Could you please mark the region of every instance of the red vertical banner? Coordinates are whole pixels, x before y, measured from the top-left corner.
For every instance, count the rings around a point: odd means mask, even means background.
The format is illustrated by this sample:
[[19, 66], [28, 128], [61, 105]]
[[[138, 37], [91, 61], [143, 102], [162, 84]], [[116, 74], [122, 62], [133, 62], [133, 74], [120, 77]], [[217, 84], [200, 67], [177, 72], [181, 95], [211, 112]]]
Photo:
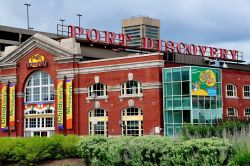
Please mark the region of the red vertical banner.
[[72, 95], [73, 97], [72, 90], [72, 80], [68, 79], [66, 81], [66, 129], [72, 129], [72, 123], [73, 125], [72, 120], [73, 115], [72, 106]]

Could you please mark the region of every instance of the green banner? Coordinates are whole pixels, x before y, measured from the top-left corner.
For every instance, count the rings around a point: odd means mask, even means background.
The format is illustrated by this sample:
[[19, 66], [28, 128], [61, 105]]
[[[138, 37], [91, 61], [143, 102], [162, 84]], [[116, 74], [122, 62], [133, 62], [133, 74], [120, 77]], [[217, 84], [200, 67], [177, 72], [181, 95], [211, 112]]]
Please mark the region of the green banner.
[[192, 95], [203, 96], [217, 96], [216, 81], [216, 69], [208, 68], [196, 67], [192, 67]]

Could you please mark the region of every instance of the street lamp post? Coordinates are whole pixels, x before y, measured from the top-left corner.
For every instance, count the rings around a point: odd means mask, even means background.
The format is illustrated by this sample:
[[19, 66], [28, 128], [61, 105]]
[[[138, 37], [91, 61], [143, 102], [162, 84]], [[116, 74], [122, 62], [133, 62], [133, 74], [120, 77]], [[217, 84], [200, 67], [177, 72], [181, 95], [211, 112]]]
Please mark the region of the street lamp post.
[[[79, 29], [81, 25], [80, 22], [80, 18], [82, 15], [81, 14], [77, 14], [77, 15], [79, 18]], [[80, 34], [79, 32], [79, 36], [80, 38]]]
[[62, 33], [63, 36], [63, 22], [66, 21], [64, 19], [60, 19], [62, 28], [61, 32], [62, 30], [61, 34]]
[[81, 14], [77, 14], [77, 15], [79, 18], [79, 29], [80, 27], [80, 18], [82, 15]]
[[30, 28], [29, 23], [29, 12], [28, 7], [32, 5], [30, 4], [25, 3], [24, 5], [26, 5], [27, 9], [27, 29], [29, 30], [34, 28]]

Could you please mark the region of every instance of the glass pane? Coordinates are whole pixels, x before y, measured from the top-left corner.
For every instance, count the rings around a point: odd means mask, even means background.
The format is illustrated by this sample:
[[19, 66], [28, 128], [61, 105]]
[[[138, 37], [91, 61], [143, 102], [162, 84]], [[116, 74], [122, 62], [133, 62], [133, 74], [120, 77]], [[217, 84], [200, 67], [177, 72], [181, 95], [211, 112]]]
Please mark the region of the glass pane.
[[199, 111], [197, 110], [193, 110], [193, 123], [199, 123]]
[[173, 99], [173, 108], [176, 109], [181, 109], [182, 105], [181, 101], [181, 97], [179, 96], [174, 96]]
[[198, 109], [198, 97], [197, 96], [193, 96], [192, 99], [193, 109]]
[[222, 96], [221, 92], [222, 94], [222, 87], [221, 83], [216, 83], [217, 90], [216, 88], [217, 92], [218, 97], [219, 96]]
[[165, 109], [172, 109], [172, 97], [166, 97], [165, 100]]
[[173, 118], [172, 111], [166, 111], [167, 117], [167, 119], [166, 123], [173, 123]]
[[199, 111], [199, 123], [205, 123], [205, 113], [201, 111], [200, 113]]
[[217, 109], [222, 109], [222, 101], [221, 97], [217, 97]]
[[182, 68], [182, 81], [185, 80], [189, 80], [189, 68]]
[[42, 72], [42, 85], [48, 85], [49, 83], [49, 77], [47, 73]]
[[166, 82], [170, 82], [172, 80], [171, 77], [171, 69], [167, 69], [169, 70], [164, 70], [164, 81]]
[[198, 100], [199, 98], [199, 109], [204, 109], [205, 108], [204, 105], [204, 97], [203, 96], [199, 96]]
[[32, 75], [33, 81], [33, 85], [35, 86], [40, 85], [40, 73], [42, 72], [36, 72]]
[[221, 82], [221, 71], [220, 70], [216, 70], [216, 82]]
[[181, 95], [181, 82], [173, 82], [173, 95]]
[[211, 109], [216, 109], [216, 97], [211, 97]]
[[33, 101], [40, 101], [40, 88], [38, 87], [33, 89], [33, 93], [34, 97], [33, 95]]
[[211, 124], [211, 110], [205, 110], [205, 117], [206, 123]]
[[182, 99], [182, 107], [186, 109], [189, 109], [190, 107], [190, 97], [189, 96], [187, 97], [183, 96]]
[[210, 109], [210, 97], [207, 97], [206, 95], [205, 100], [205, 109]]
[[49, 95], [48, 92], [48, 87], [42, 87], [42, 101], [48, 101], [49, 100], [48, 95]]
[[173, 128], [174, 130], [173, 125], [167, 125], [167, 134], [166, 132], [167, 136], [174, 136], [173, 133], [174, 133], [173, 130]]
[[187, 82], [182, 82], [182, 95], [189, 95], [190, 93], [190, 88], [189, 81], [185, 81]]
[[175, 109], [174, 114], [174, 123], [182, 123], [182, 111], [178, 110], [177, 112]]
[[180, 68], [176, 68], [172, 69], [173, 82], [174, 81], [181, 81], [181, 75]]
[[172, 84], [170, 83], [165, 84], [168, 86], [166, 86], [167, 92], [167, 96], [173, 95], [172, 94]]
[[190, 114], [190, 110], [183, 110], [183, 123], [190, 123], [191, 122], [190, 117], [191, 119]]
[[176, 136], [180, 134], [181, 130], [181, 124], [175, 124], [174, 127], [174, 136]]

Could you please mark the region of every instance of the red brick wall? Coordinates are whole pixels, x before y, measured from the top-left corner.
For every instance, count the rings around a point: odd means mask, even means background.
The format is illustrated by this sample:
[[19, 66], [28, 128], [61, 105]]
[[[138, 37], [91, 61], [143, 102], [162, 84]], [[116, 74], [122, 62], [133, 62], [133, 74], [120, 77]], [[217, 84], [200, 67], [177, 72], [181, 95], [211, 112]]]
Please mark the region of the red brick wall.
[[[120, 91], [112, 92], [108, 92], [108, 101], [100, 100], [100, 108], [104, 109], [108, 111], [109, 125], [109, 135], [121, 135], [121, 128], [119, 124], [119, 120], [121, 120], [121, 112], [123, 109], [128, 107], [128, 100], [133, 99], [136, 107], [141, 108], [143, 111], [144, 134], [152, 134], [154, 127], [163, 127], [162, 116], [162, 89], [147, 89], [143, 90], [143, 95], [142, 99], [137, 98], [128, 98], [120, 100]], [[109, 86], [119, 85], [124, 82], [128, 80], [128, 73], [133, 73], [133, 78], [138, 81], [142, 83], [146, 83], [161, 82], [161, 68], [152, 68], [148, 69], [141, 69], [120, 71], [100, 73], [97, 73], [80, 75], [80, 80], [79, 88], [85, 88], [94, 83], [94, 77], [99, 75], [100, 79], [100, 83], [103, 83]], [[80, 94], [80, 111], [80, 134], [84, 134], [84, 135], [88, 133], [88, 111], [92, 109], [95, 101], [86, 102], [87, 93], [84, 94]]]
[[[18, 83], [16, 87], [16, 93], [23, 92], [27, 78], [35, 71], [40, 70], [47, 72], [52, 77], [56, 90], [57, 80], [57, 70], [66, 69], [78, 68], [79, 66], [84, 67], [88, 67], [119, 64], [137, 62], [160, 60], [162, 60], [162, 55], [156, 56], [135, 57], [133, 58], [116, 59], [105, 61], [101, 61], [86, 63], [65, 63], [59, 64], [54, 61], [54, 55], [46, 51], [39, 48], [35, 48], [18, 61], [18, 69], [4, 69], [0, 71], [0, 75], [17, 74], [18, 76]], [[159, 89], [143, 89], [143, 98], [128, 98], [120, 100], [120, 91], [116, 91], [108, 92], [108, 100], [100, 100], [100, 107], [108, 111], [109, 117], [109, 135], [121, 135], [121, 127], [119, 124], [119, 120], [121, 120], [121, 113], [122, 109], [127, 108], [129, 99], [133, 99], [135, 103], [135, 107], [141, 108], [143, 110], [144, 126], [144, 134], [152, 134], [154, 130], [154, 127], [163, 127], [162, 106], [162, 90], [158, 88]], [[73, 81], [73, 92], [75, 88], [85, 88], [94, 83], [94, 76], [100, 76], [100, 82], [108, 85], [109, 86], [119, 85], [128, 80], [128, 73], [133, 73], [134, 79], [142, 83], [157, 83], [161, 82], [161, 67], [152, 67], [154, 68], [132, 69], [108, 72], [104, 72], [85, 74], [76, 74]], [[66, 134], [71, 134], [88, 135], [88, 111], [93, 108], [93, 101], [86, 102], [87, 93], [81, 93], [77, 94], [73, 93], [73, 130], [68, 130]], [[25, 107], [24, 102], [24, 98], [16, 98], [16, 131], [12, 133], [12, 136], [23, 136], [24, 132], [24, 113]], [[38, 53], [44, 55], [48, 63], [48, 67], [36, 69], [27, 69], [26, 64], [31, 56]], [[56, 132], [59, 133], [61, 132], [57, 129], [56, 116], [55, 119], [55, 124]], [[0, 136], [6, 136], [6, 133], [0, 132]], [[57, 111], [55, 111], [56, 115]]]
[[[250, 72], [237, 70], [223, 69], [222, 72], [222, 84], [223, 102], [223, 117], [227, 117], [227, 109], [228, 107], [232, 107], [237, 108], [238, 112], [239, 118], [244, 118], [244, 109], [246, 108], [250, 108], [250, 99], [243, 99], [243, 86], [246, 85], [250, 85]], [[229, 84], [233, 84], [237, 86], [237, 98], [227, 98], [226, 95], [226, 85]]]

